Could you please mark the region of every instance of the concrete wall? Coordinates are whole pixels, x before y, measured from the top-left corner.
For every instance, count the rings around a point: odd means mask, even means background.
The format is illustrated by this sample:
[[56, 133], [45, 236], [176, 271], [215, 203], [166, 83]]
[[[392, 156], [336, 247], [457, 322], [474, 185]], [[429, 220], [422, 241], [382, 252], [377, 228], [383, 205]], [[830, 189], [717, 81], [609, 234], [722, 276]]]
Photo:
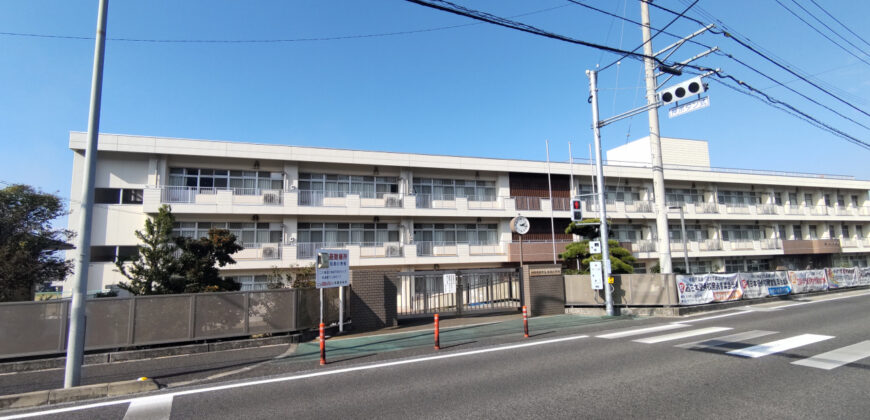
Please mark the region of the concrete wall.
[[368, 331], [388, 327], [396, 326], [398, 321], [397, 312], [397, 299], [398, 271], [376, 271], [352, 270], [351, 275], [351, 299], [350, 303], [352, 324], [354, 331]]
[[[710, 167], [710, 161], [707, 141], [661, 137], [663, 163], [667, 165], [681, 165]], [[648, 164], [651, 162], [651, 156], [649, 138], [645, 137], [607, 151], [606, 160], [617, 162], [636, 162]]]

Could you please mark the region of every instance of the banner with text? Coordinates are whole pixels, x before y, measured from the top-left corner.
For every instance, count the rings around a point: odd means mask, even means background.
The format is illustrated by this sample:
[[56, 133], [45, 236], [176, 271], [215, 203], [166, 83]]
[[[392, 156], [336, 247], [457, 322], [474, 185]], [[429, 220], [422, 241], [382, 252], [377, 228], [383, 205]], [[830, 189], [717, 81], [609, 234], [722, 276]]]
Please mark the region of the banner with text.
[[742, 295], [742, 291], [737, 278], [737, 274], [706, 274], [702, 275], [677, 275], [676, 278], [680, 305], [691, 305], [715, 302], [735, 301], [740, 299]]
[[858, 267], [857, 270], [857, 282], [859, 286], [870, 285], [870, 267]]
[[828, 284], [829, 289], [832, 289], [848, 287], [854, 287], [859, 285], [858, 280], [858, 267], [853, 267], [849, 268], [827, 268]]
[[743, 298], [751, 299], [772, 296], [781, 296], [790, 294], [792, 290], [788, 278], [787, 272], [783, 271], [776, 271], [773, 272], [738, 273], [739, 282], [743, 292]]
[[827, 272], [823, 269], [818, 270], [789, 271], [788, 275], [793, 294], [817, 291], [824, 291], [828, 289]]

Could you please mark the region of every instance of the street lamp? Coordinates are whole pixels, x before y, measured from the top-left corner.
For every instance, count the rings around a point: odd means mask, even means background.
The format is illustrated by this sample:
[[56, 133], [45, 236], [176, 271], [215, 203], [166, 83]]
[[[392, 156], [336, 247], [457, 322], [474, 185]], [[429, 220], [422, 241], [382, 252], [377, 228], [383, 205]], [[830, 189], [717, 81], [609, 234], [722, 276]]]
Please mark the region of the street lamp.
[[693, 274], [691, 269], [690, 269], [688, 256], [687, 245], [687, 238], [685, 224], [684, 211], [683, 206], [669, 206], [668, 209], [677, 209], [679, 210], [681, 226], [681, 235], [683, 247], [684, 255], [684, 261], [687, 274]]

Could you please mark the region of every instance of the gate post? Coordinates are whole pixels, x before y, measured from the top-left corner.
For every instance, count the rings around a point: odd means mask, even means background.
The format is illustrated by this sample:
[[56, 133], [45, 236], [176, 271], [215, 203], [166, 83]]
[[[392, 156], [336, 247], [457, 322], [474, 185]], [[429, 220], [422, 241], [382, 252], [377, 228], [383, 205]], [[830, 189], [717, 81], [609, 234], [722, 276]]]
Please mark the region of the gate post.
[[464, 305], [464, 301], [463, 296], [464, 287], [463, 275], [457, 272], [456, 277], [456, 290], [455, 294], [456, 308], [456, 315], [461, 317], [462, 313], [462, 309]]

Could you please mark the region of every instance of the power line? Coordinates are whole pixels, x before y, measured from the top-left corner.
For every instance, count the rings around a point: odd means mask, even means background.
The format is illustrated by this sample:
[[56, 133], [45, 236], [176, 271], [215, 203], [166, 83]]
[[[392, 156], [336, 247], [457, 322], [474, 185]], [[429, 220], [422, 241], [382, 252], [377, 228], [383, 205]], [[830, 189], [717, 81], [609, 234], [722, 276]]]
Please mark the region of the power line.
[[844, 24], [816, 2], [815, 0], [810, 0], [813, 4], [828, 16], [853, 35], [869, 46], [870, 46], [870, 42], [869, 42], [849, 28], [849, 27]]
[[821, 20], [813, 13], [808, 10], [803, 6], [795, 0], [791, 0], [794, 4], [823, 26], [831, 32], [850, 45], [865, 55], [870, 56], [870, 55], [860, 47], [854, 44], [847, 39], [838, 32]]
[[870, 66], [870, 62], [865, 60], [846, 48], [842, 45], [824, 33], [802, 17], [778, 0], [773, 0], [779, 5], [786, 10], [796, 18], [808, 26], [820, 35], [844, 51], [849, 54], [861, 61]]
[[[478, 25], [483, 22], [474, 22], [470, 23], [413, 30], [366, 34], [360, 34], [340, 36], [276, 39], [158, 39], [136, 38], [105, 38], [109, 41], [143, 43], [190, 44], [220, 44], [287, 43], [328, 41], [371, 38], [405, 35], [438, 31]], [[0, 32], [0, 35], [23, 37], [80, 40], [94, 40], [94, 36], [80, 36], [49, 34], [10, 32]], [[511, 16], [512, 17], [522, 17], [546, 12], [571, 6], [567, 4], [541, 9]]]
[[[700, 0], [694, 0], [685, 10], [665, 25], [662, 29], [658, 31], [640, 45], [631, 51], [632, 53], [643, 47], [648, 43], [652, 42], [653, 39], [660, 34], [674, 23], [680, 18]], [[599, 70], [599, 72], [605, 70], [626, 57], [627, 57], [627, 53], [615, 61], [605, 66]], [[568, 0], [574, 4], [578, 3], [574, 0]]]
[[433, 2], [421, 0], [406, 0], [406, 1], [420, 5], [489, 23], [500, 26], [525, 32], [578, 45], [589, 47], [627, 56], [637, 59], [649, 58], [661, 65], [668, 65], [662, 60], [657, 58], [634, 52], [581, 40], [543, 30], [534, 26], [511, 20], [480, 11], [466, 8], [445, 0], [430, 0]]

